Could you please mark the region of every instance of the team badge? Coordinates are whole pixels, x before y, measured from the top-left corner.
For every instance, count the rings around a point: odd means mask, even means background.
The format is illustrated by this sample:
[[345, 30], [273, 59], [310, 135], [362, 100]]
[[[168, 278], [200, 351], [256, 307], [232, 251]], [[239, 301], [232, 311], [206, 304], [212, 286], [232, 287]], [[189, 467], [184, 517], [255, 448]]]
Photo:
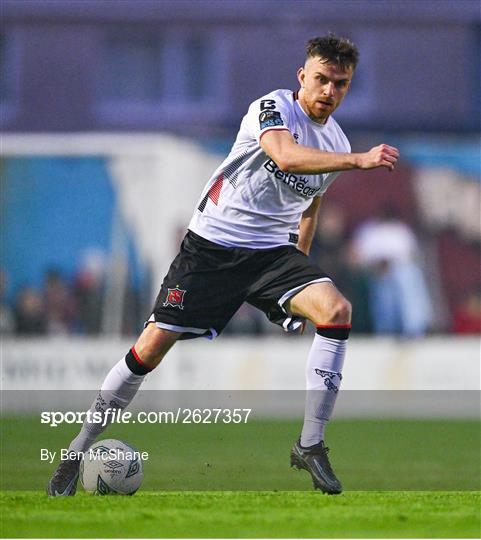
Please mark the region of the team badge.
[[175, 288], [168, 288], [167, 296], [166, 300], [163, 304], [164, 307], [170, 306], [173, 307], [177, 307], [180, 309], [184, 309], [183, 303], [184, 297], [186, 290], [182, 290], [177, 287]]
[[260, 113], [259, 117], [260, 131], [268, 127], [283, 126], [284, 124], [280, 112], [271, 110], [265, 110]]

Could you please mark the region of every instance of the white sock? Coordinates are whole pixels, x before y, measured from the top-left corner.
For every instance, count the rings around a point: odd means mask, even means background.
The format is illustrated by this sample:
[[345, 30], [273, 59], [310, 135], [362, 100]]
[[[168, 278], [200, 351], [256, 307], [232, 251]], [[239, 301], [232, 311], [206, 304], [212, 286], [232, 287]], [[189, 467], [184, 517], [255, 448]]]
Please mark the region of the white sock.
[[134, 374], [128, 366], [124, 357], [116, 364], [112, 368], [105, 379], [97, 396], [90, 408], [91, 413], [96, 411], [102, 414], [102, 422], [98, 423], [94, 422], [89, 422], [87, 416], [80, 431], [76, 438], [72, 440], [69, 447], [69, 451], [84, 452], [89, 448], [100, 434], [108, 427], [112, 415], [107, 415], [106, 421], [104, 426], [105, 412], [109, 409], [123, 409], [128, 406], [134, 397], [145, 377], [145, 375]]
[[[326, 425], [332, 414], [342, 378], [342, 372], [349, 329], [344, 332], [333, 332], [318, 330], [310, 350], [306, 367], [306, 401], [304, 422], [301, 435], [301, 446], [308, 447], [318, 443], [324, 439], [324, 433]], [[343, 339], [337, 339], [320, 335], [319, 331], [331, 335], [342, 335]]]

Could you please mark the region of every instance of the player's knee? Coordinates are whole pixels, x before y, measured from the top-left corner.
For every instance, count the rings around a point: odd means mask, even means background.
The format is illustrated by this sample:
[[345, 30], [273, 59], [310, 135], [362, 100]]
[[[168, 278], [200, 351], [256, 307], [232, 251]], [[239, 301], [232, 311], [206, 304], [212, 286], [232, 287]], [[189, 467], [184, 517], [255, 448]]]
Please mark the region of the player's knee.
[[145, 366], [151, 370], [158, 366], [167, 352], [173, 345], [181, 334], [157, 328], [154, 324], [149, 324], [140, 337], [135, 345], [135, 350], [140, 360]]
[[343, 298], [339, 298], [331, 305], [328, 314], [328, 322], [331, 324], [350, 324], [351, 320], [352, 312], [352, 308], [351, 304], [347, 299]]
[[147, 368], [151, 370], [155, 369], [160, 363], [164, 356], [163, 351], [152, 343], [144, 342], [141, 346], [137, 345], [135, 347], [135, 351], [140, 361]]

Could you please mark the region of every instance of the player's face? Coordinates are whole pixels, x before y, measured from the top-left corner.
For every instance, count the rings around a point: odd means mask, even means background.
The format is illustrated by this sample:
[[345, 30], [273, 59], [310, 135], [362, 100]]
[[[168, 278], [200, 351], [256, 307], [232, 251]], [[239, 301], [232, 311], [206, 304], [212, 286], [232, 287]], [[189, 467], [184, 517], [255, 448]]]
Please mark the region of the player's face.
[[321, 57], [311, 57], [306, 62], [304, 66], [298, 70], [298, 78], [301, 88], [299, 95], [300, 104], [311, 119], [319, 123], [325, 123], [328, 118], [340, 104], [348, 91], [353, 74], [352, 67], [343, 68], [336, 64], [328, 63]]

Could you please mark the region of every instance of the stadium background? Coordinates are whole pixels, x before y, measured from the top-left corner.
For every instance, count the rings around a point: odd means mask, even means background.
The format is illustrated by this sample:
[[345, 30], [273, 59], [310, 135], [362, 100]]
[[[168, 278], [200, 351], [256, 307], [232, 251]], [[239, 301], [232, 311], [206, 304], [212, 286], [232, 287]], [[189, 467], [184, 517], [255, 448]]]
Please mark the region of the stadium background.
[[[43, 404], [38, 390], [95, 390], [113, 362], [125, 353], [146, 318], [163, 276], [178, 247], [202, 187], [230, 148], [247, 105], [273, 88], [296, 88], [295, 71], [302, 62], [306, 39], [331, 31], [351, 38], [360, 48], [362, 58], [349, 95], [335, 116], [358, 152], [384, 141], [400, 148], [402, 158], [394, 174], [381, 171], [343, 173], [327, 192], [312, 255], [332, 272], [353, 302], [356, 316], [345, 371], [343, 389], [388, 393], [372, 404], [360, 394], [338, 410], [341, 447], [355, 417], [380, 418], [405, 418], [443, 418], [450, 443], [464, 433], [447, 419], [468, 420], [465, 442], [470, 456], [462, 477], [438, 481], [437, 489], [472, 489], [473, 482], [479, 486], [480, 470], [473, 457], [479, 450], [480, 318], [481, 299], [480, 216], [481, 16], [477, 0], [387, 1], [193, 0], [3, 1], [0, 40], [0, 96], [2, 208], [1, 273], [2, 387], [9, 397], [2, 402], [12, 443], [3, 448], [3, 467], [22, 437], [11, 413], [33, 411]], [[292, 339], [246, 307], [237, 314], [227, 332], [213, 344], [204, 340], [179, 344], [145, 385], [146, 390], [269, 390], [276, 392], [303, 390], [304, 364], [312, 334]], [[414, 313], [426, 310], [426, 321], [415, 328], [377, 328], [370, 286], [380, 267], [360, 264], [356, 250], [356, 235], [387, 209], [415, 237], [419, 252], [412, 262], [422, 272], [424, 291], [409, 304]], [[418, 426], [415, 436], [422, 448], [443, 443], [443, 436]], [[392, 489], [378, 468], [371, 485], [358, 478], [354, 489]], [[277, 410], [270, 404], [264, 415], [301, 420], [287, 405]], [[25, 468], [36, 472], [32, 489], [40, 489], [48, 473], [46, 465], [38, 471], [27, 459]], [[2, 489], [31, 489], [22, 482], [8, 485], [9, 475], [3, 478]], [[135, 432], [141, 446], [154, 436]], [[38, 435], [36, 421], [26, 418], [28, 428]], [[382, 442], [387, 432], [381, 430], [373, 440]], [[398, 463], [413, 457], [389, 455]], [[414, 480], [410, 488], [429, 489]], [[217, 486], [230, 487], [227, 476]], [[59, 396], [58, 409], [68, 407]]]
[[[380, 362], [390, 373], [376, 378], [378, 388], [477, 388], [478, 375], [477, 340], [461, 334], [479, 334], [481, 305], [480, 244], [480, 16], [477, 2], [417, 2], [161, 1], [34, 1], [4, 2], [0, 43], [2, 151], [2, 310], [6, 387], [23, 387], [9, 378], [18, 362], [10, 362], [21, 344], [27, 362], [33, 362], [55, 337], [61, 365], [74, 363], [69, 346], [72, 336], [81, 341], [76, 350], [88, 348], [88, 336], [110, 343], [117, 354], [118, 336], [131, 340], [142, 327], [164, 274], [179, 245], [202, 187], [231, 145], [248, 102], [276, 87], [296, 88], [295, 69], [302, 63], [304, 45], [307, 38], [332, 30], [350, 37], [361, 48], [361, 61], [350, 93], [336, 115], [352, 142], [353, 150], [365, 150], [383, 140], [400, 148], [402, 159], [393, 175], [380, 171], [343, 173], [328, 192], [312, 254], [352, 300], [355, 314], [351, 356], [357, 372], [345, 379], [348, 387], [359, 387], [368, 362]], [[425, 285], [414, 282], [399, 293], [409, 299], [408, 320], [425, 311], [425, 318], [412, 328], [394, 320], [391, 329], [378, 324], [387, 318], [382, 300], [373, 300], [370, 281], [378, 279], [378, 262], [363, 261], [356, 240], [362, 230], [387, 209], [415, 237], [418, 251], [413, 262], [422, 273]], [[215, 347], [197, 341], [195, 349], [218, 359], [237, 357], [239, 348], [228, 337], [242, 338], [246, 351], [251, 336], [279, 344], [274, 357], [294, 344], [253, 309], [243, 308]], [[246, 354], [252, 368], [239, 367], [259, 388], [267, 383], [254, 374], [265, 369], [263, 355]], [[472, 377], [444, 377], [452, 361], [446, 352], [451, 344]], [[288, 357], [286, 364], [297, 369], [298, 377], [286, 376], [278, 388], [295, 379], [294, 389], [302, 387], [302, 369]], [[243, 385], [237, 376], [215, 383], [219, 388]], [[42, 362], [34, 372], [48, 373], [58, 365], [55, 357], [53, 367]], [[426, 364], [427, 377], [415, 378], [415, 368]], [[408, 376], [400, 357], [414, 367]], [[32, 337], [41, 338], [42, 345], [29, 346]], [[190, 352], [177, 354], [192, 358], [189, 345], [180, 345]], [[165, 373], [165, 384], [170, 387], [174, 380]], [[427, 364], [437, 357], [438, 370]], [[366, 336], [379, 336], [367, 345]], [[107, 365], [113, 355], [105, 353]]]

